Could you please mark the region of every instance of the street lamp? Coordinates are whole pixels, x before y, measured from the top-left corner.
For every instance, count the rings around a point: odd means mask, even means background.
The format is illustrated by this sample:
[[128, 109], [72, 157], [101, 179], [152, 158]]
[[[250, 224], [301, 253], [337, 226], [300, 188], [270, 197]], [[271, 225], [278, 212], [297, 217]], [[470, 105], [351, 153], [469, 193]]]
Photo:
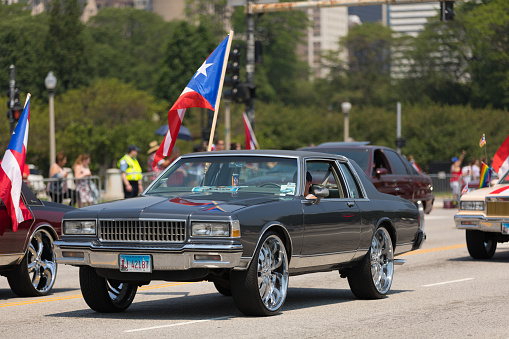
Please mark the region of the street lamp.
[[45, 85], [48, 90], [49, 94], [49, 126], [50, 148], [50, 168], [53, 161], [55, 161], [56, 156], [55, 145], [55, 129], [54, 106], [54, 90], [57, 84], [57, 80], [52, 71], [50, 71], [45, 79]]
[[351, 109], [352, 106], [350, 102], [343, 102], [341, 105], [342, 111], [344, 114], [344, 140], [346, 143], [349, 139], [349, 113]]

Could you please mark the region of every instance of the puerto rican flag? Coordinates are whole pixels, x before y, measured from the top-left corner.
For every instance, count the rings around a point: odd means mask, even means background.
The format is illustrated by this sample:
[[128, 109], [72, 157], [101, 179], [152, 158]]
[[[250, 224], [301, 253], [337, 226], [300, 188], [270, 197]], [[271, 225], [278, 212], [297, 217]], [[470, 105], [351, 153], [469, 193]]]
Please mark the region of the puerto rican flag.
[[[21, 198], [22, 174], [24, 168], [26, 155], [29, 126], [30, 104], [30, 94], [28, 94], [26, 100], [25, 107], [14, 131], [7, 149], [2, 160], [0, 167], [0, 196], [6, 207], [7, 212], [11, 218], [11, 222], [13, 231], [17, 231], [19, 223], [29, 219], [33, 219], [31, 213], [24, 204]], [[4, 233], [7, 225], [0, 225], [0, 236]]]
[[246, 141], [245, 145], [245, 149], [249, 150], [252, 149], [258, 149], [259, 147], [254, 132], [252, 128], [248, 117], [246, 113], [244, 111], [243, 116], [244, 125], [245, 133], [245, 137]]
[[496, 152], [492, 166], [492, 167], [496, 173], [497, 172], [499, 177], [501, 177], [508, 169], [509, 171], [509, 136], [508, 136]]
[[182, 93], [169, 111], [168, 116], [168, 121], [169, 129], [155, 156], [153, 166], [156, 166], [162, 159], [170, 154], [174, 146], [185, 113], [188, 108], [195, 107], [202, 107], [213, 111], [217, 110], [222, 89], [231, 42], [232, 33], [230, 33], [210, 55], [196, 72]]

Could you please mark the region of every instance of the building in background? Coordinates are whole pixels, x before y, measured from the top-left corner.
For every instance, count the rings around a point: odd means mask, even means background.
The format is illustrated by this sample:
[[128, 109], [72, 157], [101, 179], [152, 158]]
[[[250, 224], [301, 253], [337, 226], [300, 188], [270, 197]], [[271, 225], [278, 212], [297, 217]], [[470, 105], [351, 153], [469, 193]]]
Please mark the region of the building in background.
[[348, 33], [348, 9], [345, 7], [332, 7], [328, 8], [318, 8], [306, 10], [309, 19], [313, 25], [308, 29], [307, 36], [305, 43], [298, 47], [298, 54], [302, 60], [307, 62], [311, 69], [313, 77], [325, 77], [328, 73], [327, 67], [323, 64], [321, 56], [323, 52], [330, 50], [335, 51], [339, 51], [339, 40]]

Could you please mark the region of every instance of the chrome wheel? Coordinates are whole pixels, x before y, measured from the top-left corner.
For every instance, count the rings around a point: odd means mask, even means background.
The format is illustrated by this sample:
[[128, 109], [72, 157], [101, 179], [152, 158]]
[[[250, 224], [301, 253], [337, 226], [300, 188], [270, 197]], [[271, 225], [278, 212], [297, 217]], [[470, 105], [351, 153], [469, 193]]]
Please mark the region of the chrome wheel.
[[260, 297], [263, 303], [268, 310], [273, 311], [279, 309], [282, 305], [286, 297], [288, 284], [288, 262], [286, 252], [284, 247], [278, 238], [271, 236], [266, 239], [261, 248], [258, 258], [258, 286]]
[[259, 245], [247, 270], [233, 270], [230, 275], [231, 291], [236, 305], [244, 315], [253, 316], [271, 316], [277, 314], [282, 307], [285, 301], [287, 293], [289, 277], [288, 270], [288, 258], [286, 249], [284, 243], [276, 232], [269, 231], [262, 236]]
[[86, 266], [80, 266], [80, 285], [83, 297], [90, 308], [98, 312], [110, 313], [117, 312], [121, 312], [128, 308], [132, 303], [136, 294], [138, 286], [134, 284], [105, 278], [98, 275], [93, 267]]
[[57, 270], [57, 265], [53, 247], [53, 239], [49, 232], [43, 229], [39, 229], [33, 235], [30, 241], [25, 257], [20, 264], [8, 277], [9, 283], [14, 293], [20, 296], [38, 296], [47, 294], [52, 288], [55, 281]]
[[368, 251], [361, 262], [357, 266], [353, 267], [347, 271], [348, 282], [352, 292], [358, 299], [377, 299], [384, 298], [391, 286], [394, 270], [394, 264], [392, 240], [389, 233], [384, 226], [380, 226], [373, 234], [371, 245]]
[[371, 272], [373, 283], [377, 291], [382, 294], [387, 293], [391, 286], [393, 276], [394, 264], [392, 242], [390, 236], [385, 228], [379, 228], [375, 233], [372, 240], [370, 254], [371, 268]]

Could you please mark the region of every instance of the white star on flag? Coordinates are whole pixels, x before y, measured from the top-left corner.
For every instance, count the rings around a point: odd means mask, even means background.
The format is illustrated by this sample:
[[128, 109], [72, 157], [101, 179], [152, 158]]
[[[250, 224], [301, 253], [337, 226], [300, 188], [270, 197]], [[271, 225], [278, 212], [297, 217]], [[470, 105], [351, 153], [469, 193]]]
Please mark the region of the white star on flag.
[[197, 71], [196, 74], [194, 78], [195, 78], [200, 74], [202, 74], [207, 77], [207, 74], [206, 69], [214, 64], [212, 63], [208, 64], [205, 62], [204, 62]]

